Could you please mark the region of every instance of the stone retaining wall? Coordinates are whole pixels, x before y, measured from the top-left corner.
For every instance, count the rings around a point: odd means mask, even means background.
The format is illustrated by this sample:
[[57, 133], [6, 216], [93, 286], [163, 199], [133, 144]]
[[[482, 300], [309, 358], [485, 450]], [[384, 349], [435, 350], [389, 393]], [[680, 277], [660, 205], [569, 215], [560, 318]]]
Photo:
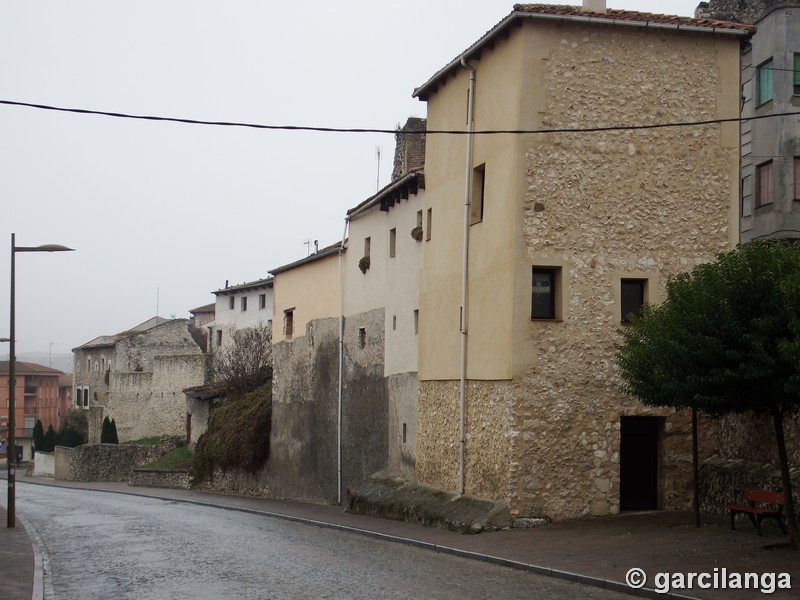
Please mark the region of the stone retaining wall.
[[125, 444], [106, 444], [84, 445], [74, 448], [56, 447], [56, 479], [75, 481], [127, 481], [131, 479], [134, 469], [157, 460], [177, 446], [177, 439], [165, 439], [160, 445], [152, 446]]
[[173, 470], [167, 471], [144, 469], [134, 469], [131, 477], [128, 483], [132, 486], [189, 489], [191, 486], [191, 476], [189, 470]]

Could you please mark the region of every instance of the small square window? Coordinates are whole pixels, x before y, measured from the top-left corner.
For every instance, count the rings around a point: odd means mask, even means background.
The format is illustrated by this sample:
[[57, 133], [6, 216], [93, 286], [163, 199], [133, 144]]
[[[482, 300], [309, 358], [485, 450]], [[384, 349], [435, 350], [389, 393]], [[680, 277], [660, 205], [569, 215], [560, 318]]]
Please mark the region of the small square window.
[[556, 267], [532, 267], [531, 320], [554, 320], [560, 317], [557, 311], [560, 295], [559, 291], [560, 279], [560, 268]]
[[632, 317], [638, 317], [641, 313], [641, 306], [646, 302], [647, 279], [621, 279], [620, 290], [621, 323], [629, 323]]

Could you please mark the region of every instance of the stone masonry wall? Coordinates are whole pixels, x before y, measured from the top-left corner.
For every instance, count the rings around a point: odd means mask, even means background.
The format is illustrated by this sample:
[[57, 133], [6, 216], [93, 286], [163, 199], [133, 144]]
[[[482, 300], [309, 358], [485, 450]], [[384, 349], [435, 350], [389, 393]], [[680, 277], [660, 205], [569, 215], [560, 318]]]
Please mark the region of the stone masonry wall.
[[[517, 268], [518, 287], [530, 286], [531, 266], [559, 266], [564, 312], [557, 321], [531, 322], [529, 310], [519, 310], [513, 326], [525, 334], [518, 344], [514, 381], [468, 382], [466, 492], [497, 499], [507, 498], [514, 517], [547, 516], [555, 520], [617, 513], [620, 505], [620, 420], [622, 416], [661, 416], [659, 483], [659, 508], [689, 508], [691, 500], [690, 417], [667, 409], [648, 409], [622, 394], [614, 357], [620, 324], [619, 289], [621, 277], [646, 278], [650, 300], [662, 297], [668, 278], [712, 259], [732, 246], [738, 136], [718, 125], [574, 134], [541, 134], [521, 141], [525, 159], [527, 188], [519, 199], [521, 220], [516, 225], [522, 249]], [[544, 90], [541, 126], [546, 129], [693, 121], [713, 118], [721, 87], [716, 40], [710, 36], [679, 36], [630, 28], [574, 27], [561, 33], [561, 41], [541, 67]], [[456, 483], [458, 451], [458, 382], [421, 382], [417, 469], [422, 482], [453, 490]], [[708, 438], [703, 436], [702, 460], [712, 453]]]
[[707, 18], [753, 24], [775, 8], [789, 6], [799, 6], [797, 0], [712, 0], [708, 2], [699, 2], [694, 15], [700, 18]]
[[396, 145], [392, 177], [392, 181], [399, 179], [413, 170], [420, 169], [425, 165], [425, 141], [426, 119], [410, 117], [405, 124], [395, 135]]
[[[273, 350], [274, 369], [273, 390], [273, 421], [267, 479], [268, 492], [275, 497], [299, 499], [335, 503], [338, 499], [337, 457], [338, 453], [338, 366], [339, 362], [338, 319], [320, 319], [309, 322], [305, 335], [288, 342], [276, 344]], [[347, 318], [345, 329], [345, 340], [342, 439], [342, 469], [343, 493], [350, 487], [354, 487], [385, 465], [387, 452], [387, 404], [382, 359], [383, 355], [384, 317], [382, 309]], [[365, 329], [365, 339], [361, 348], [360, 328]]]
[[131, 477], [134, 469], [155, 461], [176, 447], [176, 441], [166, 441], [156, 446], [150, 446], [123, 444], [107, 444], [85, 445], [74, 448], [56, 447], [56, 460], [59, 464], [59, 453], [66, 456], [67, 472], [61, 472], [57, 465], [56, 478], [73, 481], [128, 481]]
[[[736, 136], [723, 137], [720, 125], [671, 129], [617, 131], [583, 135], [546, 135], [530, 143], [527, 153], [527, 189], [523, 206], [523, 238], [529, 265], [545, 257], [562, 265], [562, 289], [567, 299], [562, 323], [529, 323], [535, 359], [523, 375], [513, 417], [522, 476], [513, 481], [512, 500], [516, 509], [537, 507], [553, 518], [609, 514], [619, 511], [619, 429], [621, 416], [648, 415], [665, 417], [661, 441], [660, 504], [663, 508], [686, 508], [690, 500], [689, 423], [685, 415], [672, 416], [672, 411], [647, 409], [622, 394], [614, 357], [621, 317], [618, 298], [621, 277], [647, 277], [651, 301], [662, 296], [667, 279], [713, 258], [731, 247], [731, 201], [737, 185], [732, 173]], [[548, 95], [542, 125], [547, 128], [655, 122], [684, 122], [708, 118], [713, 112], [720, 86], [717, 49], [712, 37], [680, 38], [640, 31], [610, 33], [588, 28], [552, 56], [543, 74]]]

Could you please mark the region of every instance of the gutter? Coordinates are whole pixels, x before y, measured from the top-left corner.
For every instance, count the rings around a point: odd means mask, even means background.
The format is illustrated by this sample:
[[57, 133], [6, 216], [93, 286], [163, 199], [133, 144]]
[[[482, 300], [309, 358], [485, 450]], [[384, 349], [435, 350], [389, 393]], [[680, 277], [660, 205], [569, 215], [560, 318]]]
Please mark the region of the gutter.
[[348, 228], [351, 216], [346, 216], [341, 244], [338, 251], [339, 259], [339, 303], [340, 307], [339, 322], [339, 346], [338, 369], [337, 427], [337, 501], [340, 506], [342, 503], [342, 490], [343, 486], [342, 465], [342, 451], [343, 411], [343, 375], [344, 335], [344, 270], [343, 265], [345, 245], [347, 237]]
[[463, 237], [462, 277], [460, 329], [461, 337], [460, 363], [459, 404], [459, 492], [462, 496], [465, 492], [465, 417], [466, 391], [467, 345], [468, 269], [469, 235], [470, 219], [470, 207], [472, 188], [472, 155], [474, 99], [476, 74], [475, 69], [467, 63], [466, 58], [462, 58], [460, 63], [463, 68], [469, 71], [469, 84], [467, 114], [466, 159], [465, 170], [464, 226]]

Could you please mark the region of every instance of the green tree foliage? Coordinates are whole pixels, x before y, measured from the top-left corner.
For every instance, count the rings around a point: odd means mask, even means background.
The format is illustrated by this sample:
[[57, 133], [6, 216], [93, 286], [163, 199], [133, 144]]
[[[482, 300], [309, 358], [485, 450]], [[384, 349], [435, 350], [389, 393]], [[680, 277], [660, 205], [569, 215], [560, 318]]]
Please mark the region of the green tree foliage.
[[110, 419], [106, 416], [103, 420], [101, 427], [101, 431], [100, 440], [101, 443], [110, 443]]
[[617, 356], [624, 389], [645, 404], [655, 406], [691, 407], [712, 415], [752, 412], [771, 416], [775, 432], [776, 447], [786, 501], [786, 517], [793, 548], [800, 546], [783, 427], [784, 417], [800, 410], [800, 244], [790, 246], [777, 239], [750, 243], [718, 256], [716, 262], [702, 265], [668, 283], [666, 300], [660, 306], [644, 306], [641, 317], [625, 328]]
[[40, 420], [37, 419], [33, 429], [32, 436], [33, 446], [35, 451], [45, 451], [44, 446], [44, 438], [45, 434], [43, 426]]
[[225, 470], [240, 469], [254, 474], [266, 464], [269, 454], [269, 446], [272, 410], [271, 382], [254, 391], [227, 402], [213, 410], [209, 419], [208, 429], [199, 439], [195, 448], [193, 470], [196, 482], [212, 477], [214, 470]]
[[65, 417], [64, 422], [56, 435], [56, 444], [61, 446], [74, 447], [84, 444], [88, 442], [88, 420], [85, 411], [75, 408], [68, 411]]
[[106, 416], [103, 421], [101, 427], [101, 435], [100, 439], [101, 443], [119, 444], [115, 420], [111, 418], [111, 420]]
[[43, 452], [52, 452], [55, 450], [56, 442], [56, 433], [52, 425], [49, 425], [46, 434], [44, 435], [44, 439]]

